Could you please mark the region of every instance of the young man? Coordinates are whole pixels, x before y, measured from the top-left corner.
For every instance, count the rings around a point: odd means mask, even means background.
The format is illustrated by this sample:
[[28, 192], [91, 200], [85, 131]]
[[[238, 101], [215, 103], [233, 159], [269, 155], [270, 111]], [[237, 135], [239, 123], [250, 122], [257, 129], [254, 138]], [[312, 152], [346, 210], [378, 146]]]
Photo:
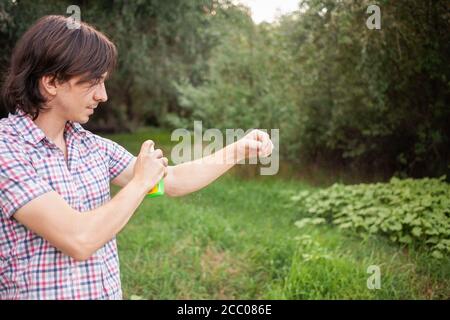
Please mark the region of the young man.
[[[152, 140], [143, 142], [139, 155], [135, 157], [118, 144], [87, 131], [80, 124], [86, 123], [100, 103], [108, 100], [104, 83], [116, 64], [116, 48], [108, 38], [84, 22], [79, 29], [68, 29], [66, 18], [61, 16], [46, 16], [33, 25], [20, 39], [13, 52], [10, 68], [3, 87], [3, 101], [10, 112], [8, 117], [0, 120], [0, 299], [118, 299], [122, 298], [118, 257], [115, 236], [126, 224], [151, 188], [163, 177], [167, 196], [181, 196], [205, 187], [233, 166], [254, 152], [262, 156], [269, 156], [274, 146], [265, 132], [254, 130], [236, 142], [227, 146], [211, 156], [170, 167], [160, 149], [154, 150]], [[123, 188], [114, 198], [110, 199], [110, 182]], [[226, 160], [221, 164], [214, 160], [217, 156]]]

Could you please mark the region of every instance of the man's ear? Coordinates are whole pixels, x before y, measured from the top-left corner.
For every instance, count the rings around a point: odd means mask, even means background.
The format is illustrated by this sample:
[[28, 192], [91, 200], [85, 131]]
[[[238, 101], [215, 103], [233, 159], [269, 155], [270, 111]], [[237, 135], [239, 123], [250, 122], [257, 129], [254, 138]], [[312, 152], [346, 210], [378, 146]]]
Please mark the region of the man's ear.
[[46, 96], [52, 97], [56, 96], [57, 90], [57, 81], [55, 76], [53, 75], [44, 75], [46, 76], [41, 77], [39, 81], [39, 85], [41, 89], [43, 94]]

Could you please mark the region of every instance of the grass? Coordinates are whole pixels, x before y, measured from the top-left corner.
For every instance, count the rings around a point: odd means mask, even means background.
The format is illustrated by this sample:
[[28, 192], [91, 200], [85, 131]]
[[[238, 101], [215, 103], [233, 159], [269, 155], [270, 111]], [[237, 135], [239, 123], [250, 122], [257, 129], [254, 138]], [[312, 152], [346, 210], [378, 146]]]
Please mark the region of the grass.
[[[252, 179], [242, 179], [241, 168], [237, 168], [226, 174], [207, 187], [190, 195], [178, 198], [165, 197], [145, 199], [130, 222], [118, 236], [118, 242], [124, 298], [130, 299], [446, 299], [450, 298], [450, 259], [436, 260], [430, 257], [427, 252], [407, 250], [390, 244], [381, 237], [359, 238], [331, 226], [312, 226], [299, 229], [293, 223], [300, 218], [288, 205], [291, 192], [312, 188], [301, 181], [276, 177], [259, 177]], [[172, 144], [167, 133], [153, 130], [141, 130], [134, 134], [108, 136], [136, 154], [144, 140], [151, 139], [168, 154]], [[367, 268], [371, 265], [379, 265], [381, 273], [381, 288], [372, 290], [367, 289]]]

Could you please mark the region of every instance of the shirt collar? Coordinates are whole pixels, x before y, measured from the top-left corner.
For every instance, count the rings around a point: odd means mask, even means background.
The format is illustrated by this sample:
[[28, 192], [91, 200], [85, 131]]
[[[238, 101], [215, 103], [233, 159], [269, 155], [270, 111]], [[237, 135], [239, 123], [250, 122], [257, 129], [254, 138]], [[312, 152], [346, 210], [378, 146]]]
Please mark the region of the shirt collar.
[[[27, 114], [20, 109], [16, 109], [16, 112], [13, 114], [10, 113], [8, 117], [15, 128], [18, 134], [20, 135], [27, 141], [34, 145], [35, 145], [45, 138], [47, 138], [44, 133], [33, 121], [30, 115]], [[86, 135], [86, 131], [79, 123], [71, 121], [67, 121], [64, 131], [64, 135], [72, 136], [78, 139], [82, 138]]]

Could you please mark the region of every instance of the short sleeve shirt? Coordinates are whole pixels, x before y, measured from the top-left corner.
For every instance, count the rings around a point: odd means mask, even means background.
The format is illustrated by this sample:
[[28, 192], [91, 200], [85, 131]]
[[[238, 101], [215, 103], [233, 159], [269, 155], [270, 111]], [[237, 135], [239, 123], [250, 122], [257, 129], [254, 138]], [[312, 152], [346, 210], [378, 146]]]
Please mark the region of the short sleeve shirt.
[[14, 213], [25, 204], [45, 193], [55, 190], [75, 211], [84, 212], [98, 208], [110, 200], [110, 181], [120, 174], [131, 162], [134, 156], [117, 143], [94, 134], [83, 128], [79, 123], [67, 121], [64, 130], [64, 136], [67, 147], [67, 161], [62, 152], [26, 114], [19, 110], [9, 116], [0, 120], [0, 299], [122, 299], [118, 252], [115, 238], [112, 239], [85, 261], [77, 261], [57, 249], [44, 239], [31, 231], [14, 219]]

